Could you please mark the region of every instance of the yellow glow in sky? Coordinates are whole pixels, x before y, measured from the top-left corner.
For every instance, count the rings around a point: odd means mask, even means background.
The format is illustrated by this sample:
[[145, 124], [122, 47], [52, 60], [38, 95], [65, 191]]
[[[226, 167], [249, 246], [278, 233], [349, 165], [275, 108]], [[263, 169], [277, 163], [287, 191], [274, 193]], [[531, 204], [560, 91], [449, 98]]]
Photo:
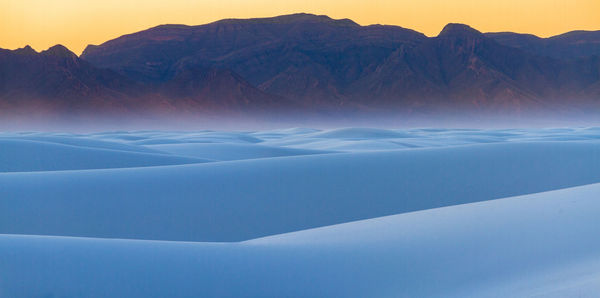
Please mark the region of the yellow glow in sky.
[[149, 0], [145, 1], [125, 0], [0, 0], [0, 47], [12, 49], [30, 45], [37, 50], [43, 50], [55, 44], [62, 44], [79, 54], [87, 44], [98, 44], [121, 35], [168, 23], [198, 25], [225, 18], [240, 18], [263, 17], [300, 12], [329, 15], [334, 18], [349, 18], [362, 25], [375, 24], [391, 24], [413, 29], [431, 36], [437, 35], [444, 25], [450, 22], [466, 23], [483, 32], [508, 31], [534, 34], [545, 37], [573, 30], [600, 30], [600, 0], [447, 0], [290, 0]]

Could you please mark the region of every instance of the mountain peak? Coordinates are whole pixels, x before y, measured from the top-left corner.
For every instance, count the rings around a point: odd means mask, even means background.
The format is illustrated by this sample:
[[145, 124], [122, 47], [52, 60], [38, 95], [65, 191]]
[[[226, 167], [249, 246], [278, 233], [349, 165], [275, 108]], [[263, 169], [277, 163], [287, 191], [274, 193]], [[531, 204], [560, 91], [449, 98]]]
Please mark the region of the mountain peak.
[[75, 56], [76, 58], [76, 55], [67, 48], [60, 44], [56, 44], [58, 45], [53, 46], [46, 50], [41, 52], [42, 54], [59, 57], [71, 57]]
[[439, 34], [438, 37], [450, 37], [471, 36], [482, 36], [482, 33], [471, 27], [467, 25], [458, 23], [448, 23]]
[[30, 55], [34, 54], [38, 54], [37, 53], [31, 46], [27, 45], [25, 47], [21, 48], [15, 50], [15, 53], [22, 54]]
[[243, 19], [226, 19], [215, 22], [223, 24], [249, 23], [274, 23], [281, 24], [304, 23], [329, 23], [338, 25], [353, 26], [360, 26], [353, 21], [349, 19], [333, 19], [326, 15], [318, 15], [306, 13], [296, 13], [294, 14], [282, 15], [280, 16], [263, 18]]

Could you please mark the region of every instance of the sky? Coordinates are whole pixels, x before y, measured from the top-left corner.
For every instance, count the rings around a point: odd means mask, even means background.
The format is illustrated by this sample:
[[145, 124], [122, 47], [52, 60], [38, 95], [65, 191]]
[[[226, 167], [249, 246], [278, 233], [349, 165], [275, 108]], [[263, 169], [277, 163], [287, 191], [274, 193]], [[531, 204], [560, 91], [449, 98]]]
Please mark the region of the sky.
[[199, 25], [225, 18], [240, 18], [265, 17], [302, 12], [328, 15], [333, 18], [349, 18], [362, 25], [378, 24], [396, 25], [416, 30], [430, 36], [436, 36], [445, 24], [452, 22], [465, 23], [483, 32], [509, 31], [534, 34], [543, 37], [555, 35], [574, 30], [600, 30], [600, 0], [402, 0], [226, 0], [145, 0], [0, 0], [0, 48], [14, 49], [29, 45], [39, 51], [56, 44], [63, 44], [79, 55], [88, 44], [98, 44], [125, 34], [131, 33], [161, 24], [176, 24]]

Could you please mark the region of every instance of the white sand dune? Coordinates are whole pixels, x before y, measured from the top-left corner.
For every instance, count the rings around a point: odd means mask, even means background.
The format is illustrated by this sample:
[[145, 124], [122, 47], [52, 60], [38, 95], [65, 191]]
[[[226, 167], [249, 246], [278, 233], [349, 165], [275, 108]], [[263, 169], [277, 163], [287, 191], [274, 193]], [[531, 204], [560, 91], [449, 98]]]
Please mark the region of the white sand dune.
[[9, 139], [0, 139], [0, 172], [19, 172], [93, 169], [112, 168], [122, 168], [199, 163], [210, 161], [206, 159], [194, 158], [127, 150], [102, 148], [87, 145], [80, 146], [40, 141]]
[[398, 130], [354, 128], [322, 130], [300, 128], [265, 131], [230, 132], [208, 131], [180, 132], [149, 131], [78, 134], [60, 133], [0, 133], [0, 297], [480, 297], [596, 297], [600, 290], [600, 128], [520, 129], [420, 129]]
[[538, 192], [600, 182], [600, 145], [583, 142], [541, 142], [537, 143], [504, 143], [382, 152], [369, 152], [296, 156], [174, 166], [101, 170], [0, 174], [0, 233], [197, 241], [235, 241], [388, 215]]
[[600, 211], [600, 184], [531, 195], [414, 212], [257, 239], [239, 243], [205, 243], [119, 240], [11, 235], [0, 235], [0, 296], [7, 297], [594, 297], [600, 289], [600, 233], [597, 215]]
[[[282, 146], [306, 149], [341, 151], [351, 152], [364, 151], [377, 151], [394, 150], [410, 148], [442, 147], [483, 143], [490, 143], [534, 141], [538, 142], [547, 141], [597, 141], [600, 135], [595, 128], [561, 129], [515, 129], [493, 130], [465, 129], [429, 129], [395, 130], [352, 128], [300, 133], [282, 133], [265, 138], [263, 145], [276, 146]], [[256, 134], [252, 135], [261, 136]]]
[[330, 153], [330, 151], [292, 148], [266, 146], [257, 144], [205, 143], [183, 143], [179, 144], [165, 144], [146, 146], [160, 151], [183, 156], [188, 156], [207, 159], [223, 161], [262, 158], [287, 156], [304, 155], [321, 154]]
[[133, 145], [121, 142], [109, 141], [101, 140], [92, 138], [86, 135], [53, 134], [41, 133], [31, 133], [25, 134], [0, 135], [0, 140], [25, 140], [68, 145], [80, 147], [125, 151], [153, 153], [161, 153], [161, 152], [142, 146]]
[[310, 137], [317, 138], [339, 139], [354, 140], [366, 140], [381, 139], [404, 138], [412, 136], [410, 133], [401, 132], [397, 131], [382, 129], [366, 128], [343, 128], [341, 129], [335, 129], [326, 131], [322, 131], [316, 132], [310, 135]]

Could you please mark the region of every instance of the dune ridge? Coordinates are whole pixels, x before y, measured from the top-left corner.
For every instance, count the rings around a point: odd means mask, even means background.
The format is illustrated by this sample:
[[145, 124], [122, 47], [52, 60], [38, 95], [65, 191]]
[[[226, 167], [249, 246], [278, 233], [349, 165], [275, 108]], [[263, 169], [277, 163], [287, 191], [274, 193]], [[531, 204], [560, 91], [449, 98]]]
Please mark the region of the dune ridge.
[[195, 296], [228, 297], [250, 296], [325, 297], [413, 297], [417, 296], [472, 297], [522, 296], [551, 297], [571, 296], [592, 297], [599, 290], [600, 270], [600, 235], [595, 225], [600, 206], [597, 196], [600, 184], [530, 195], [433, 209], [378, 218], [234, 243], [183, 242], [11, 235], [0, 235], [0, 293], [14, 297], [71, 296], [83, 293], [87, 296], [137, 297], [158, 296], [183, 297]]
[[541, 129], [389, 129], [349, 128], [322, 130], [297, 128], [266, 131], [122, 131], [78, 134], [60, 133], [0, 133], [0, 297], [350, 297], [593, 297], [600, 289], [600, 236], [596, 220], [600, 209], [600, 128], [589, 127]]

